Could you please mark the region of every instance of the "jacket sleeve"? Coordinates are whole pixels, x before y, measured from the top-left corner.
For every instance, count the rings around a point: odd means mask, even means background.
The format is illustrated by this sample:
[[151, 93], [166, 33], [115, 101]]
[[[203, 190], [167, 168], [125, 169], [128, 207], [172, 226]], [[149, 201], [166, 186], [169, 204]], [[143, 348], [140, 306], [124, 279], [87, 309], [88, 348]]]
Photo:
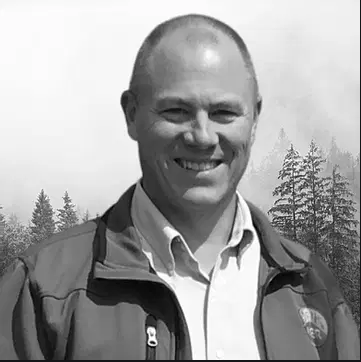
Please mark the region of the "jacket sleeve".
[[331, 270], [321, 259], [314, 257], [313, 263], [316, 267], [328, 291], [329, 300], [332, 308], [333, 321], [333, 325], [338, 355], [338, 360], [360, 360], [360, 340], [357, 326], [355, 322], [350, 309], [344, 297], [338, 282]]
[[354, 320], [353, 319], [350, 309], [347, 304], [344, 302], [339, 304], [336, 308], [334, 312], [334, 320], [335, 334], [339, 360], [360, 360], [360, 341], [359, 336], [358, 329]]
[[46, 359], [46, 345], [39, 320], [39, 303], [34, 289], [29, 280], [28, 268], [21, 260], [17, 260], [8, 270], [0, 281], [0, 360], [30, 360], [35, 359], [42, 360]]

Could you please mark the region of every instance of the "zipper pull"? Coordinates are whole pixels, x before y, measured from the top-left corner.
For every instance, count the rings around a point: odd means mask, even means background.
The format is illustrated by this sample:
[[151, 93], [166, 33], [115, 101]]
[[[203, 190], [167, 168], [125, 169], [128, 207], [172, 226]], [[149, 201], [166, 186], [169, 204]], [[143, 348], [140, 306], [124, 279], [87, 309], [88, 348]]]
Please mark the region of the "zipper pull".
[[147, 345], [150, 347], [155, 347], [158, 345], [157, 334], [156, 325], [157, 327], [157, 322], [156, 318], [152, 315], [148, 315], [146, 319], [146, 327], [147, 341]]
[[147, 341], [147, 345], [151, 347], [155, 347], [159, 344], [158, 343], [156, 332], [156, 328], [152, 326], [148, 326], [147, 329], [147, 337], [148, 335]]

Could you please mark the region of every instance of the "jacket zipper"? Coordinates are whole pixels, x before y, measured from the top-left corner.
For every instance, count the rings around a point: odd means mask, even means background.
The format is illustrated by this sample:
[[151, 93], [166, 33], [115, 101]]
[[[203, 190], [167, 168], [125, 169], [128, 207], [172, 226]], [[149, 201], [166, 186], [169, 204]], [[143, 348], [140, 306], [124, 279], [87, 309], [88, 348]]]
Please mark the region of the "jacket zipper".
[[155, 360], [156, 358], [156, 348], [158, 344], [157, 334], [156, 323], [157, 325], [156, 320], [154, 316], [150, 315], [148, 315], [146, 321], [146, 360]]

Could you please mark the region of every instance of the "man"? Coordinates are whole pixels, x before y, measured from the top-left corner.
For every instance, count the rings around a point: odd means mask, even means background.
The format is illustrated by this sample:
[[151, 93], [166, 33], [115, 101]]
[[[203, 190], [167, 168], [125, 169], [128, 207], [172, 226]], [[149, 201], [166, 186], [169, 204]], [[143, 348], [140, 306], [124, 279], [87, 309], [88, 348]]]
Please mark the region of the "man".
[[121, 98], [130, 137], [138, 143], [142, 174], [141, 180], [133, 186], [100, 218], [59, 234], [21, 256], [0, 284], [0, 358], [18, 359], [358, 359], [358, 333], [347, 306], [329, 269], [304, 247], [280, 237], [257, 208], [244, 200], [236, 190], [247, 165], [261, 109], [261, 99], [252, 62], [246, 46], [236, 32], [216, 19], [198, 15], [176, 17], [161, 24], [147, 37], [138, 54], [129, 88]]

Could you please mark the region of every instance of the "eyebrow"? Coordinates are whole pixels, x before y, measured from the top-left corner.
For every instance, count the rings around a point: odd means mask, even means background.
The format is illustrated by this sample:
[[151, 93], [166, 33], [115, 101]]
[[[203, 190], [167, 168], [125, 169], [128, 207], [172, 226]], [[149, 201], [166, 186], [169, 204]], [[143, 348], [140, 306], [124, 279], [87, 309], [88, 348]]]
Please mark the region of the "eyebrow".
[[[191, 98], [176, 96], [165, 96], [159, 98], [156, 102], [156, 108], [161, 109], [166, 108], [170, 105], [175, 105], [187, 107], [192, 107], [197, 101]], [[246, 105], [240, 100], [233, 97], [228, 99], [221, 99], [210, 104], [210, 108], [235, 108], [244, 111], [247, 109]]]
[[160, 97], [156, 102], [156, 108], [165, 108], [169, 106], [170, 104], [174, 105], [175, 104], [181, 106], [189, 107], [193, 102], [189, 99], [185, 99], [181, 97], [173, 96], [167, 96], [163, 97]]

